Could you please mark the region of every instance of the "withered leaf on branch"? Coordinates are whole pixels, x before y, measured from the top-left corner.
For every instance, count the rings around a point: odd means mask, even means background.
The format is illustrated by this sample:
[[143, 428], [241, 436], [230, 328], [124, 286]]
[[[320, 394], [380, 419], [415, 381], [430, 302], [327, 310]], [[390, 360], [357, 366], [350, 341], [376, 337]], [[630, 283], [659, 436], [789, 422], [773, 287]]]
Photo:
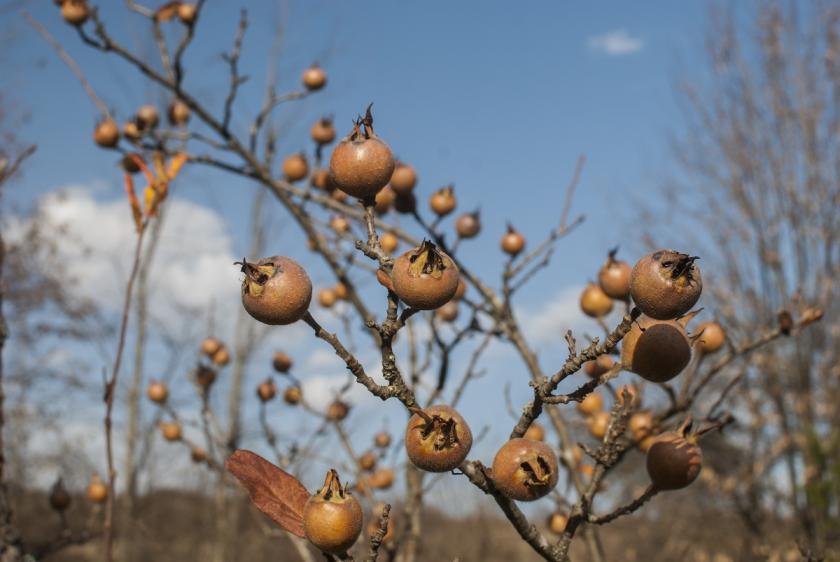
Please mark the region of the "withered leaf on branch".
[[254, 505], [282, 528], [300, 537], [304, 538], [303, 513], [305, 504], [310, 495], [304, 486], [294, 477], [255, 453], [245, 450], [236, 450], [225, 462], [226, 469], [246, 488]]
[[170, 20], [176, 16], [178, 12], [178, 9], [182, 2], [178, 1], [173, 1], [167, 3], [157, 9], [155, 16], [156, 20], [163, 22]]

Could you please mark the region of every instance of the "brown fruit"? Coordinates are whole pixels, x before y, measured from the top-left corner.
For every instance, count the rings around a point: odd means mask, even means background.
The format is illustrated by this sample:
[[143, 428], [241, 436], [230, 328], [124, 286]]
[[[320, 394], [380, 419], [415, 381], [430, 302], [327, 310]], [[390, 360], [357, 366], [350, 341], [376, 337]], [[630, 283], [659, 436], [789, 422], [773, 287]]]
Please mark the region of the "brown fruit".
[[415, 169], [411, 166], [400, 162], [395, 165], [393, 173], [390, 179], [391, 186], [395, 193], [399, 195], [407, 195], [411, 194], [417, 182], [417, 175]]
[[145, 105], [140, 107], [136, 115], [136, 120], [137, 124], [141, 130], [148, 130], [153, 129], [159, 124], [159, 114], [157, 109], [151, 105]]
[[203, 388], [209, 388], [215, 381], [217, 376], [217, 372], [211, 368], [200, 364], [195, 373], [195, 380], [198, 385]]
[[321, 89], [326, 85], [327, 79], [326, 72], [315, 64], [305, 70], [302, 76], [302, 82], [306, 89], [310, 91], [316, 91]]
[[108, 487], [98, 474], [93, 474], [86, 489], [86, 496], [89, 501], [96, 504], [104, 503], [108, 497], [109, 493]]
[[667, 432], [656, 438], [647, 452], [646, 467], [652, 483], [658, 490], [674, 490], [684, 488], [691, 484], [699, 475], [702, 465], [702, 453], [694, 437], [686, 437], [674, 432]]
[[632, 268], [629, 264], [623, 261], [615, 259], [615, 251], [609, 253], [607, 260], [601, 268], [598, 275], [599, 286], [610, 298], [620, 300], [627, 300], [630, 294], [630, 281]]
[[374, 437], [374, 443], [376, 447], [381, 448], [386, 448], [390, 446], [391, 442], [391, 437], [389, 433], [385, 431], [379, 431]]
[[114, 148], [119, 143], [120, 133], [117, 124], [111, 119], [105, 119], [98, 124], [95, 129], [93, 135], [93, 139], [98, 146], [105, 148]]
[[[130, 174], [134, 174], [139, 173], [141, 169], [136, 160], [129, 154], [125, 154], [122, 158], [120, 164], [124, 171]], [[135, 154], [138, 158], [140, 156]]]
[[384, 232], [379, 238], [380, 244], [382, 248], [386, 253], [391, 254], [396, 250], [399, 244], [398, 238], [393, 234], [389, 232]]
[[628, 423], [628, 427], [634, 439], [638, 441], [650, 436], [653, 434], [654, 424], [654, 418], [652, 413], [648, 411], [642, 411], [633, 414], [630, 418]]
[[306, 537], [314, 546], [325, 552], [335, 554], [343, 554], [357, 541], [363, 526], [362, 509], [357, 499], [341, 486], [337, 472], [331, 469], [327, 474], [323, 487], [306, 501], [303, 514], [304, 529]]
[[694, 338], [694, 345], [697, 350], [705, 354], [713, 353], [719, 350], [724, 346], [726, 339], [725, 332], [720, 324], [712, 321], [702, 323], [697, 326], [695, 331], [697, 335]]
[[205, 354], [206, 356], [211, 357], [221, 350], [224, 346], [223, 342], [216, 338], [212, 337], [208, 337], [203, 340], [201, 346], [201, 352]]
[[430, 310], [440, 307], [452, 299], [458, 287], [459, 271], [449, 256], [437, 249], [433, 243], [425, 240], [420, 247], [410, 250], [402, 255], [395, 261], [391, 275], [394, 287], [394, 291], [401, 300], [411, 307], [422, 310]]
[[248, 313], [258, 321], [271, 325], [287, 325], [298, 321], [307, 313], [312, 295], [312, 285], [306, 271], [292, 259], [280, 256], [259, 259], [256, 263], [241, 262], [242, 271], [246, 274], [242, 284], [242, 303]]
[[308, 174], [308, 163], [305, 154], [301, 153], [288, 156], [282, 163], [282, 172], [287, 181], [294, 182], [304, 179]]
[[577, 408], [580, 413], [586, 416], [590, 416], [602, 411], [604, 403], [600, 394], [596, 392], [590, 392], [583, 400], [577, 404]]
[[183, 2], [178, 5], [177, 15], [181, 22], [186, 25], [193, 25], [196, 19], [197, 15], [197, 10], [195, 5]]
[[223, 367], [229, 364], [231, 357], [229, 350], [224, 346], [211, 356], [211, 360], [216, 366]]
[[533, 422], [526, 431], [523, 436], [524, 440], [525, 439], [536, 441], [544, 441], [545, 437], [545, 430], [542, 425], [536, 422]]
[[178, 441], [182, 438], [182, 428], [179, 422], [163, 422], [159, 425], [163, 436], [166, 440], [171, 442]]
[[287, 354], [283, 352], [276, 352], [273, 357], [272, 364], [274, 369], [278, 372], [284, 374], [288, 373], [291, 368], [293, 364], [292, 358]]
[[443, 217], [454, 211], [457, 205], [457, 201], [454, 194], [454, 187], [450, 185], [435, 191], [430, 198], [430, 209], [439, 217]]
[[370, 476], [369, 483], [372, 488], [383, 490], [388, 489], [393, 486], [395, 479], [395, 474], [392, 468], [381, 468], [377, 470]]
[[613, 301], [599, 286], [592, 283], [589, 283], [581, 294], [580, 301], [581, 310], [588, 316], [598, 318], [609, 314], [613, 307]]
[[270, 401], [275, 397], [277, 392], [277, 388], [274, 382], [269, 378], [264, 381], [258, 385], [257, 390], [257, 395], [260, 400], [264, 403]]
[[525, 249], [525, 238], [519, 232], [514, 229], [512, 225], [508, 224], [506, 234], [501, 239], [501, 249], [510, 256], [515, 256]]
[[471, 213], [464, 213], [457, 219], [455, 227], [457, 235], [461, 238], [468, 239], [473, 238], [479, 234], [481, 230], [480, 214], [477, 210]]
[[325, 145], [334, 141], [336, 136], [336, 131], [331, 118], [329, 117], [323, 117], [314, 123], [310, 130], [311, 137], [318, 145]]
[[405, 444], [408, 458], [417, 467], [428, 472], [447, 472], [455, 469], [463, 462], [471, 448], [473, 439], [471, 431], [462, 416], [450, 406], [436, 405], [424, 409], [412, 408], [413, 414], [408, 422], [405, 435]]
[[335, 304], [337, 302], [338, 298], [333, 288], [323, 288], [319, 290], [318, 297], [319, 303], [321, 307], [328, 308], [332, 308]]
[[[349, 197], [346, 193], [334, 187], [330, 195], [332, 199], [341, 203], [346, 203]], [[331, 187], [334, 184], [330, 183]], [[329, 181], [332, 182], [332, 180]]]
[[50, 507], [59, 512], [65, 511], [71, 505], [71, 497], [65, 487], [61, 478], [59, 478], [53, 485], [49, 498]]
[[337, 188], [351, 196], [361, 199], [373, 198], [390, 181], [394, 168], [394, 158], [389, 146], [374, 133], [369, 108], [366, 117], [358, 121], [348, 136], [343, 139], [335, 148], [330, 159], [330, 170], [331, 178]]
[[329, 182], [329, 171], [325, 168], [319, 168], [314, 171], [310, 177], [310, 184], [316, 188], [323, 191], [332, 192], [334, 188], [333, 189]]
[[677, 376], [689, 363], [691, 356], [691, 343], [682, 325], [678, 322], [671, 320], [655, 320], [642, 315], [634, 324], [622, 341], [621, 358], [623, 368], [635, 373], [647, 380], [659, 383], [668, 381]]
[[89, 9], [85, 0], [64, 0], [61, 5], [61, 13], [64, 20], [68, 23], [75, 26], [80, 26], [86, 22], [90, 14]]
[[554, 512], [549, 516], [547, 524], [548, 527], [551, 532], [557, 535], [561, 535], [565, 532], [566, 526], [568, 522], [568, 517], [558, 512]]
[[333, 290], [336, 296], [339, 300], [347, 300], [349, 296], [349, 293], [346, 285], [339, 281], [335, 286]]
[[509, 498], [520, 501], [533, 501], [546, 495], [556, 486], [558, 479], [558, 465], [556, 457], [551, 447], [542, 442], [519, 438], [515, 438], [504, 444], [496, 454], [493, 463], [493, 480], [497, 489]]
[[584, 372], [592, 378], [597, 378], [609, 371], [613, 367], [614, 362], [611, 356], [607, 354], [598, 356], [595, 360], [586, 361], [583, 365]]
[[587, 419], [587, 426], [591, 435], [597, 439], [603, 439], [607, 432], [610, 421], [610, 413], [603, 411], [599, 412], [596, 412]]
[[207, 452], [205, 449], [196, 446], [191, 449], [191, 460], [195, 463], [201, 463], [206, 461], [208, 457]]
[[378, 192], [375, 197], [375, 211], [380, 214], [384, 214], [388, 212], [394, 203], [396, 196], [392, 188], [387, 184], [383, 189]]
[[179, 99], [175, 99], [171, 103], [168, 108], [167, 114], [170, 124], [177, 126], [183, 126], [187, 124], [190, 118], [191, 112], [186, 103]]
[[361, 469], [367, 471], [371, 471], [375, 468], [378, 458], [376, 454], [372, 451], [365, 451], [359, 459], [359, 465]]
[[444, 322], [453, 322], [457, 319], [459, 311], [458, 301], [453, 298], [453, 299], [446, 303], [435, 311], [435, 316]]
[[283, 394], [283, 398], [286, 403], [290, 405], [295, 405], [299, 404], [302, 398], [302, 393], [301, 388], [296, 386], [287, 387]]
[[697, 258], [671, 250], [660, 250], [644, 257], [636, 263], [632, 271], [630, 292], [636, 306], [646, 315], [654, 319], [665, 320], [677, 318], [688, 312], [699, 300], [702, 290], [702, 282], [699, 269], [694, 263]]
[[147, 388], [147, 397], [152, 401], [159, 404], [166, 402], [168, 395], [168, 388], [166, 384], [158, 381], [152, 381]]
[[640, 439], [637, 445], [640, 451], [644, 453], [647, 453], [655, 442], [657, 438], [656, 434]]
[[390, 291], [394, 291], [393, 283], [391, 279], [390, 275], [380, 268], [376, 272], [376, 278], [379, 283], [384, 287]]
[[467, 286], [463, 279], [459, 277], [458, 285], [455, 293], [452, 300], [462, 300], [467, 290]]
[[350, 408], [348, 404], [339, 400], [335, 400], [328, 406], [326, 414], [327, 419], [331, 421], [341, 421], [345, 419], [349, 413]]
[[330, 226], [335, 233], [340, 234], [349, 232], [351, 228], [351, 224], [347, 218], [341, 215], [334, 215], [330, 220]]
[[122, 133], [128, 140], [133, 141], [137, 141], [143, 136], [138, 126], [135, 121], [129, 121], [124, 123]]
[[412, 193], [405, 195], [398, 193], [394, 202], [394, 209], [401, 214], [413, 214], [416, 210], [416, 196]]

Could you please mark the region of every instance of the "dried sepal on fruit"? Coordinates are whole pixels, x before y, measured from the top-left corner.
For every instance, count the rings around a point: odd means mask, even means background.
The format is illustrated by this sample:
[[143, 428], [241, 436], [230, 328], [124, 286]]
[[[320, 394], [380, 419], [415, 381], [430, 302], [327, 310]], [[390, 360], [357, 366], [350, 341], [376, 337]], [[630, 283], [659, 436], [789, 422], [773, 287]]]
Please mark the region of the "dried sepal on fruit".
[[308, 499], [305, 505], [303, 513], [305, 536], [312, 544], [324, 552], [335, 554], [343, 554], [356, 542], [363, 528], [363, 515], [361, 506], [356, 498], [347, 491], [346, 486], [342, 487], [338, 474], [334, 469], [330, 469], [327, 473], [323, 487]]
[[687, 366], [691, 358], [691, 342], [681, 321], [667, 320], [656, 320], [642, 315], [633, 325], [622, 341], [621, 358], [623, 367], [649, 381], [660, 383], [673, 379]]
[[469, 427], [461, 415], [450, 406], [436, 405], [423, 409], [411, 407], [413, 414], [408, 422], [405, 435], [405, 444], [408, 457], [414, 465], [423, 470], [431, 472], [447, 472], [456, 468], [464, 461], [472, 446], [473, 437]]
[[245, 450], [237, 450], [225, 461], [225, 467], [247, 490], [253, 504], [280, 527], [301, 538], [305, 538], [304, 519], [305, 506], [310, 496], [305, 487], [294, 477], [253, 452]]
[[694, 262], [699, 258], [671, 250], [659, 250], [640, 259], [635, 265], [631, 274], [630, 292], [636, 306], [646, 315], [654, 319], [665, 320], [677, 318], [688, 312], [699, 300], [702, 290], [702, 281], [699, 268]]
[[618, 249], [610, 250], [607, 260], [598, 272], [598, 282], [600, 287], [610, 298], [620, 300], [627, 300], [630, 295], [630, 283], [632, 268], [628, 263], [615, 258]]
[[457, 290], [460, 277], [458, 270], [451, 258], [429, 241], [424, 241], [421, 245], [403, 254], [395, 261], [391, 275], [394, 291], [401, 300], [411, 307], [423, 310], [430, 310], [440, 307], [451, 300]]
[[273, 256], [250, 263], [245, 260], [237, 263], [245, 274], [242, 284], [242, 303], [247, 312], [258, 321], [271, 325], [288, 325], [301, 319], [308, 310], [312, 295], [312, 284], [305, 270], [292, 259], [281, 256]]
[[394, 170], [395, 162], [390, 147], [376, 135], [372, 125], [373, 121], [370, 105], [364, 118], [358, 119], [350, 133], [334, 149], [330, 159], [330, 173], [332, 181], [338, 189], [351, 196], [364, 200], [373, 199], [380, 190], [384, 188], [391, 178]]
[[647, 451], [646, 462], [647, 471], [654, 487], [659, 490], [673, 490], [685, 488], [695, 480], [701, 471], [703, 458], [701, 450], [697, 443], [697, 435], [690, 433], [691, 423], [689, 419], [678, 430], [661, 434], [652, 443]]
[[509, 498], [520, 501], [533, 501], [545, 496], [557, 485], [559, 475], [557, 459], [552, 448], [547, 443], [521, 438], [516, 438], [510, 440], [501, 447], [494, 458], [492, 478], [497, 489]]

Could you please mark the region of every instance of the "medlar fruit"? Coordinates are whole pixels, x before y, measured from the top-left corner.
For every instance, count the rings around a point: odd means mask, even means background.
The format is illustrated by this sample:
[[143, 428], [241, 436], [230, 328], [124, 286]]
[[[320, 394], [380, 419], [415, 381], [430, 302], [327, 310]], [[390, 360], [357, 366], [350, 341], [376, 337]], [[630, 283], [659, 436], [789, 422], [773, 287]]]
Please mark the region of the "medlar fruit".
[[438, 308], [452, 299], [458, 287], [460, 277], [458, 270], [451, 258], [429, 241], [424, 241], [420, 247], [410, 250], [402, 255], [395, 261], [391, 274], [394, 290], [398, 297], [409, 306], [422, 310], [430, 310]]
[[391, 179], [394, 169], [394, 158], [389, 146], [375, 134], [372, 125], [373, 121], [369, 106], [365, 118], [358, 120], [349, 134], [335, 148], [332, 154], [329, 167], [332, 180], [337, 188], [349, 195], [361, 199], [373, 198]]
[[634, 324], [622, 341], [621, 360], [624, 368], [637, 374], [648, 381], [660, 383], [670, 380], [678, 375], [689, 363], [691, 356], [691, 344], [682, 323], [671, 320], [656, 320], [642, 315]]
[[448, 472], [458, 467], [465, 459], [471, 448], [473, 439], [471, 431], [462, 416], [450, 406], [436, 405], [424, 409], [412, 408], [413, 414], [408, 422], [405, 435], [405, 444], [408, 458], [417, 467], [428, 472]]
[[699, 300], [702, 290], [702, 282], [699, 269], [694, 262], [699, 258], [671, 250], [659, 250], [640, 259], [633, 268], [631, 275], [630, 292], [635, 304], [645, 315], [658, 320], [665, 320], [677, 318], [689, 311]]
[[509, 498], [520, 501], [534, 501], [548, 494], [556, 485], [558, 481], [558, 464], [554, 452], [550, 446], [542, 442], [521, 438], [516, 438], [510, 440], [501, 447], [494, 458], [492, 478], [497, 489]]
[[346, 486], [342, 487], [337, 472], [331, 468], [327, 473], [323, 487], [308, 499], [304, 507], [303, 519], [305, 535], [312, 544], [324, 552], [335, 554], [345, 553], [356, 541], [361, 533], [363, 522], [362, 510], [358, 500], [347, 491]]
[[254, 263], [250, 263], [245, 260], [239, 263], [245, 276], [242, 285], [242, 303], [247, 312], [258, 321], [271, 325], [288, 325], [301, 319], [306, 313], [310, 305], [312, 293], [312, 284], [305, 270], [292, 259], [280, 255], [261, 259]]

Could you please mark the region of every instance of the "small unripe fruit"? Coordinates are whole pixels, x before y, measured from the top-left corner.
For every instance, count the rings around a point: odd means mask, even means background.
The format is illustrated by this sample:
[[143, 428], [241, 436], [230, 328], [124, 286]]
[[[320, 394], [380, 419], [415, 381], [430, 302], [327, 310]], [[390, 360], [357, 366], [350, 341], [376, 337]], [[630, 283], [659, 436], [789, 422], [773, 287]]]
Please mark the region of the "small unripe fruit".
[[171, 442], [178, 441], [182, 438], [182, 428], [179, 422], [164, 422], [160, 424], [160, 428], [163, 436], [166, 440]]
[[450, 185], [442, 188], [431, 195], [430, 200], [430, 209], [439, 217], [443, 217], [455, 210], [457, 203], [454, 193], [454, 187]]
[[304, 506], [303, 521], [306, 538], [315, 546], [325, 552], [333, 554], [343, 554], [355, 543], [361, 533], [363, 522], [362, 509], [357, 499], [341, 486], [337, 472], [331, 469], [327, 474], [324, 485], [318, 492], [309, 498]]
[[327, 117], [323, 117], [314, 123], [310, 130], [311, 137], [318, 145], [325, 145], [334, 141], [336, 136], [336, 131], [331, 118]]
[[377, 433], [374, 437], [374, 443], [376, 447], [381, 448], [386, 448], [390, 446], [391, 442], [391, 437], [389, 433], [385, 431], [382, 431]]
[[393, 155], [389, 146], [376, 135], [368, 124], [373, 122], [369, 110], [366, 118], [356, 124], [350, 134], [341, 141], [334, 149], [330, 161], [330, 170], [331, 178], [337, 188], [351, 196], [361, 199], [373, 198], [390, 181], [395, 165]]
[[613, 359], [607, 353], [599, 356], [594, 360], [588, 361], [583, 364], [583, 368], [585, 373], [592, 378], [597, 378], [609, 371], [613, 367], [614, 363]]
[[75, 26], [80, 26], [86, 22], [90, 14], [89, 9], [85, 0], [64, 0], [61, 5], [61, 13], [64, 20], [68, 23]]
[[480, 214], [478, 210], [471, 213], [464, 213], [457, 219], [455, 227], [457, 235], [461, 238], [468, 239], [473, 238], [479, 234], [481, 230]]
[[264, 403], [270, 401], [276, 396], [277, 390], [275, 383], [271, 379], [267, 379], [259, 384], [257, 388], [257, 395], [260, 400]]
[[183, 2], [179, 4], [177, 13], [178, 17], [183, 24], [188, 25], [193, 25], [196, 19], [197, 15], [197, 10], [195, 5]]
[[437, 318], [444, 322], [453, 322], [457, 319], [459, 311], [458, 302], [454, 298], [436, 310], [435, 314]]
[[525, 240], [524, 236], [514, 229], [512, 225], [508, 224], [507, 231], [505, 235], [501, 239], [500, 245], [502, 250], [510, 256], [516, 256], [525, 249]]
[[153, 129], [159, 124], [159, 114], [157, 109], [152, 105], [144, 105], [137, 111], [136, 118], [137, 123], [141, 130], [148, 130]]
[[315, 64], [305, 70], [302, 76], [302, 82], [305, 88], [310, 91], [316, 91], [321, 89], [326, 85], [327, 79], [326, 72]]
[[696, 328], [696, 333], [694, 346], [699, 351], [705, 354], [710, 354], [719, 350], [724, 346], [726, 339], [725, 333], [721, 325], [713, 321], [700, 323]]
[[425, 240], [420, 247], [410, 250], [402, 255], [395, 261], [391, 275], [395, 292], [399, 298], [409, 306], [422, 310], [430, 310], [440, 307], [452, 299], [458, 287], [459, 275], [458, 269], [450, 257], [436, 248], [434, 244]]
[[168, 388], [166, 384], [158, 381], [152, 381], [147, 388], [147, 397], [153, 402], [160, 404], [164, 403], [168, 397]]
[[702, 465], [702, 453], [694, 437], [685, 437], [677, 433], [669, 432], [661, 435], [654, 441], [647, 452], [646, 467], [654, 487], [660, 490], [674, 490], [684, 488], [691, 484], [699, 475]]
[[312, 291], [311, 282], [305, 270], [292, 259], [280, 256], [261, 259], [255, 263], [241, 262], [242, 271], [246, 274], [242, 284], [242, 302], [247, 312], [258, 321], [271, 325], [288, 325], [301, 319], [308, 310], [311, 301]]
[[621, 359], [624, 368], [652, 382], [665, 382], [677, 376], [689, 363], [691, 356], [691, 344], [683, 326], [678, 322], [670, 320], [655, 320], [642, 316], [634, 324], [622, 342]]
[[603, 399], [599, 393], [595, 392], [590, 392], [582, 401], [577, 404], [577, 408], [580, 413], [586, 416], [590, 416], [602, 411], [603, 409]]
[[565, 532], [566, 526], [568, 522], [568, 517], [558, 512], [554, 512], [549, 516], [547, 524], [548, 527], [551, 532], [557, 535], [561, 535]]
[[98, 146], [105, 148], [114, 148], [118, 144], [120, 135], [118, 125], [111, 119], [105, 119], [96, 126], [93, 135], [93, 139]]
[[201, 352], [207, 356], [211, 357], [220, 351], [224, 346], [223, 342], [216, 338], [212, 337], [208, 337], [203, 340], [201, 346]]
[[614, 252], [610, 252], [609, 257], [600, 270], [598, 276], [599, 286], [610, 298], [620, 300], [627, 300], [630, 294], [630, 281], [632, 268], [629, 264], [623, 261], [615, 259]]
[[367, 471], [371, 471], [375, 468], [378, 458], [376, 454], [372, 451], [365, 451], [359, 459], [359, 465], [361, 469]]
[[301, 153], [288, 156], [282, 163], [282, 172], [287, 181], [294, 182], [304, 179], [308, 174], [308, 163], [305, 154]]
[[292, 358], [287, 354], [283, 352], [276, 352], [273, 357], [272, 364], [274, 369], [279, 373], [284, 374], [288, 373], [291, 368], [293, 364]]
[[390, 179], [391, 186], [395, 193], [399, 195], [407, 195], [411, 194], [417, 182], [417, 175], [415, 169], [411, 166], [400, 162], [396, 164], [392, 175]]
[[287, 387], [283, 394], [283, 398], [286, 403], [290, 405], [295, 405], [299, 404], [302, 398], [302, 392], [300, 388], [301, 387], [294, 386], [290, 387]]
[[348, 416], [350, 408], [348, 404], [339, 400], [335, 400], [328, 406], [326, 414], [327, 419], [331, 421], [342, 421]]
[[589, 283], [581, 294], [580, 301], [580, 308], [587, 316], [598, 318], [609, 314], [613, 307], [613, 301], [599, 286], [592, 283]]
[[59, 512], [65, 511], [71, 505], [71, 497], [65, 487], [61, 478], [59, 478], [53, 485], [49, 498], [50, 507]]
[[226, 347], [222, 347], [222, 348], [212, 355], [211, 360], [214, 364], [220, 367], [223, 367], [229, 364], [231, 358], [230, 351]]
[[497, 489], [509, 498], [520, 501], [533, 501], [546, 495], [556, 486], [558, 479], [558, 466], [556, 457], [551, 447], [542, 442], [519, 438], [515, 438], [504, 444], [497, 453], [493, 462], [493, 481]]
[[665, 320], [677, 318], [688, 312], [699, 300], [702, 290], [702, 282], [699, 269], [694, 263], [697, 258], [671, 250], [659, 250], [639, 260], [633, 268], [631, 276], [631, 295], [636, 306], [646, 315], [654, 319]]
[[322, 288], [318, 294], [318, 298], [320, 306], [327, 308], [332, 308], [338, 300], [334, 289], [330, 288]]
[[591, 435], [597, 439], [602, 439], [606, 435], [610, 420], [610, 413], [603, 411], [595, 413], [587, 419], [587, 426]]
[[389, 254], [393, 253], [397, 248], [399, 244], [398, 238], [394, 234], [387, 232], [382, 234], [379, 238], [380, 244], [383, 250], [384, 251]]
[[545, 430], [542, 425], [536, 422], [533, 422], [526, 431], [522, 437], [529, 440], [538, 441], [544, 441], [545, 437]]
[[383, 189], [378, 192], [375, 197], [375, 211], [381, 215], [388, 212], [396, 199], [396, 195], [393, 190], [388, 184]]
[[187, 124], [190, 118], [191, 112], [186, 103], [179, 99], [175, 99], [170, 103], [167, 113], [169, 123], [175, 126], [183, 126]]
[[456, 468], [463, 462], [472, 446], [473, 437], [470, 429], [461, 415], [451, 407], [443, 405], [435, 405], [424, 409], [412, 408], [413, 413], [407, 425], [405, 436], [405, 444], [408, 458], [417, 467], [428, 472], [447, 472]]
[[109, 493], [108, 487], [98, 474], [93, 474], [86, 489], [86, 496], [89, 501], [96, 504], [101, 504], [105, 502], [108, 497]]
[[201, 463], [206, 461], [208, 457], [207, 452], [205, 449], [196, 446], [191, 449], [191, 460], [195, 463]]

